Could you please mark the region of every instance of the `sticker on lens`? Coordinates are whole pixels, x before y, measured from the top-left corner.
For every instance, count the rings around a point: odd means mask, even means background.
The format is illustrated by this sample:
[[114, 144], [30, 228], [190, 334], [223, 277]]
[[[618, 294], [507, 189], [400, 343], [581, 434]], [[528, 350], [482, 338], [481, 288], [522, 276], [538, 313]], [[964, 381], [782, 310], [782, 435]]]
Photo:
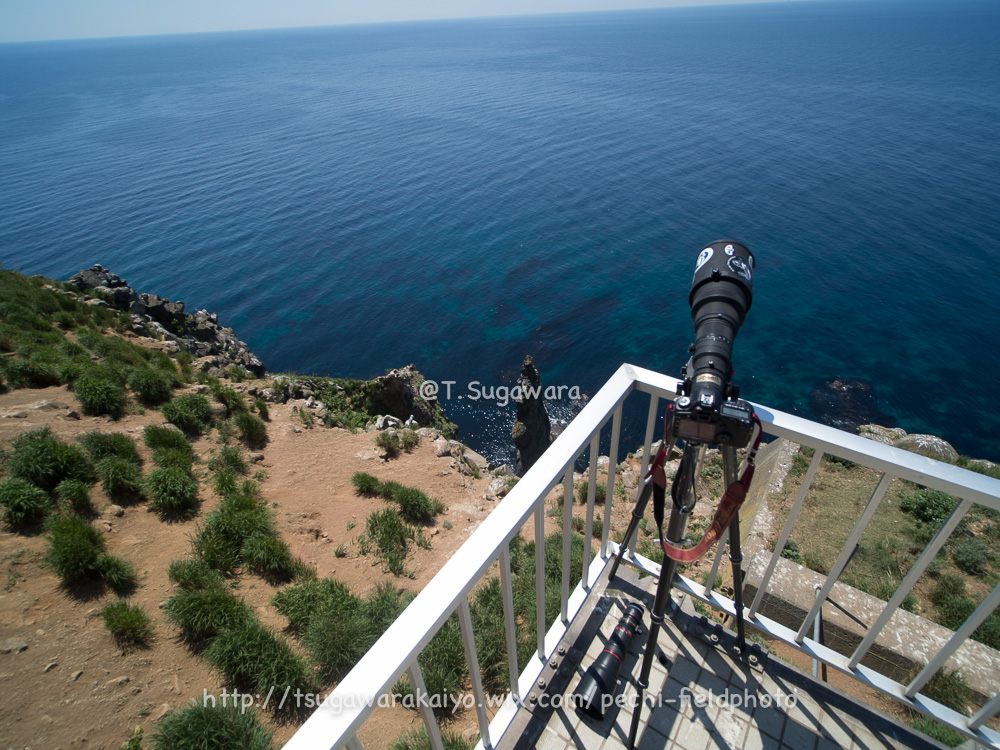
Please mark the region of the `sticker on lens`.
[[728, 266], [730, 270], [743, 278], [749, 283], [752, 278], [752, 272], [750, 267], [743, 258], [735, 255], [729, 259]]

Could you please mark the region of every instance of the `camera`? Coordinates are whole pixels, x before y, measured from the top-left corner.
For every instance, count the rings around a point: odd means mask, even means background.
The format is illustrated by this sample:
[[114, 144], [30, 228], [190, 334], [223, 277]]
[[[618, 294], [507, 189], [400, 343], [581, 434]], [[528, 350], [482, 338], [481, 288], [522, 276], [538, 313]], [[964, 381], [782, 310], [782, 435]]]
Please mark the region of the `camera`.
[[680, 395], [674, 403], [672, 417], [672, 437], [699, 443], [746, 446], [753, 429], [753, 411], [750, 403], [739, 399], [738, 388], [731, 384], [732, 370], [731, 362], [733, 342], [751, 304], [754, 256], [746, 246], [734, 240], [719, 240], [706, 245], [698, 255], [689, 298], [695, 332], [695, 342], [688, 348], [692, 356], [682, 370], [683, 382]]

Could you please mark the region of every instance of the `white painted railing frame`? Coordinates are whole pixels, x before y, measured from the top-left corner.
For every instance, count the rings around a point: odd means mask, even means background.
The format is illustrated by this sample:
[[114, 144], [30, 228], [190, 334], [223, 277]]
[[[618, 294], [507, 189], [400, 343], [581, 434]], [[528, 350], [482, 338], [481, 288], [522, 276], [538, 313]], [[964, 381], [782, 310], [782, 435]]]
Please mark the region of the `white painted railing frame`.
[[[624, 363], [495, 509], [328, 697], [288, 742], [285, 750], [315, 750], [342, 747], [360, 748], [356, 733], [379, 700], [405, 672], [415, 687], [422, 680], [416, 658], [451, 615], [458, 612], [470, 673], [479, 671], [467, 598], [495, 563], [499, 562], [509, 645], [513, 640], [513, 604], [511, 598], [509, 544], [531, 518], [535, 522], [538, 649], [526, 665], [518, 665], [516, 651], [509, 653], [512, 679], [511, 691], [487, 727], [485, 710], [477, 706], [482, 749], [495, 747], [551, 654], [585, 603], [591, 589], [619, 547], [608, 538], [616, 478], [615, 463], [620, 438], [622, 403], [635, 390], [651, 395], [643, 456], [643, 473], [649, 459], [659, 401], [676, 397], [678, 379]], [[1000, 699], [996, 695], [973, 717], [964, 717], [917, 692], [934, 673], [926, 669], [906, 687], [859, 662], [930, 561], [974, 503], [1000, 510], [1000, 481], [755, 404], [766, 434], [785, 438], [817, 450], [778, 542], [786, 541], [824, 453], [849, 459], [885, 474], [869, 504], [876, 507], [890, 479], [896, 476], [956, 496], [962, 500], [925, 549], [855, 653], [848, 658], [807, 637], [809, 616], [798, 633], [759, 614], [758, 609], [783, 544], [777, 545], [753, 603], [743, 611], [751, 626], [875, 688], [981, 742], [1000, 748], [1000, 735], [984, 725], [1000, 708]], [[596, 467], [601, 430], [611, 421], [611, 452], [601, 545], [593, 560], [585, 553], [582, 581], [570, 592], [567, 577], [562, 578], [560, 615], [544, 635], [544, 498], [562, 483], [565, 514], [573, 504], [573, 470], [576, 460], [589, 448], [591, 461], [586, 509], [586, 532], [591, 533], [595, 507]], [[934, 660], [942, 663], [996, 606], [1000, 596], [995, 590]], [[733, 600], [679, 575], [675, 587], [729, 614], [735, 614]], [[434, 748], [444, 747], [430, 710], [420, 712]], [[625, 559], [631, 564], [658, 576], [659, 566], [630, 550]], [[564, 519], [563, 572], [568, 577], [570, 518]], [[861, 537], [875, 509], [871, 507], [844, 547]], [[811, 614], [818, 612], [836, 577], [831, 575]], [[478, 704], [483, 698], [479, 675], [470, 680]]]

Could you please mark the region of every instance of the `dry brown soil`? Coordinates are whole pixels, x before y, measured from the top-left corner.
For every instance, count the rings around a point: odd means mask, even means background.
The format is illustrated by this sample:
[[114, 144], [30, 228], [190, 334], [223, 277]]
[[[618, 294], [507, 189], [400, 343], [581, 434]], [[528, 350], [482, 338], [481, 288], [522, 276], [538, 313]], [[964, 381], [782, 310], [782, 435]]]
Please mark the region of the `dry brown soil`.
[[[109, 502], [97, 484], [91, 494], [99, 515], [93, 523], [106, 536], [108, 552], [132, 561], [142, 583], [131, 599], [151, 614], [157, 636], [149, 649], [122, 654], [106, 630], [98, 612], [116, 596], [95, 586], [87, 590], [64, 588], [43, 561], [47, 543], [43, 535], [27, 536], [0, 529], [0, 642], [15, 638], [28, 644], [23, 652], [0, 653], [0, 746], [7, 748], [118, 748], [136, 725], [148, 735], [166, 712], [224, 690], [220, 677], [182, 643], [160, 607], [174, 590], [165, 573], [170, 562], [189, 554], [190, 538], [203, 515], [219, 501], [202, 481], [200, 517], [184, 523], [165, 523], [142, 504], [126, 507], [120, 518], [106, 511]], [[279, 530], [296, 555], [315, 566], [320, 576], [334, 575], [362, 596], [384, 579], [409, 592], [421, 589], [494, 506], [483, 499], [488, 480], [460, 475], [450, 457], [439, 457], [426, 439], [413, 452], [385, 461], [375, 456], [372, 435], [318, 427], [307, 430], [286, 404], [270, 408], [269, 441], [253, 471], [264, 469], [263, 496], [274, 512]], [[357, 497], [348, 480], [358, 470], [421, 488], [448, 507], [425, 532], [433, 542], [429, 550], [416, 548], [406, 562], [413, 578], [391, 576], [358, 551], [356, 540], [368, 514], [383, 502]], [[111, 420], [104, 418], [71, 419], [63, 405], [79, 412], [80, 407], [66, 387], [13, 391], [0, 396], [0, 446], [22, 431], [46, 425], [66, 441], [90, 430], [126, 432], [141, 441], [142, 427], [164, 422], [158, 410]], [[367, 747], [385, 747], [404, 729], [420, 724], [418, 713], [401, 708], [377, 711], [360, 737]], [[280, 631], [287, 622], [267, 604], [274, 588], [254, 575], [241, 575], [236, 590], [254, 606], [262, 622]], [[215, 430], [195, 443], [201, 462], [195, 471], [207, 476], [204, 461], [221, 447]], [[288, 740], [297, 725], [274, 723], [276, 744]], [[461, 716], [453, 728], [474, 734], [474, 717]], [[343, 543], [348, 553], [337, 559], [334, 551]]]

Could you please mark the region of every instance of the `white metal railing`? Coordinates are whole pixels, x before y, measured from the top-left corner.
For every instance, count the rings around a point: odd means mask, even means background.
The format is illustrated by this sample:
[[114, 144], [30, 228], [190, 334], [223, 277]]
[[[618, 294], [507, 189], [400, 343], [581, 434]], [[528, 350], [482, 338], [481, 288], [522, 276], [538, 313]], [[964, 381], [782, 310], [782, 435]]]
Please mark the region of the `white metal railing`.
[[[651, 395], [641, 473], [647, 472], [660, 399], [674, 399], [680, 380], [624, 363], [588, 404], [329, 696], [286, 744], [286, 750], [324, 750], [335, 747], [362, 748], [356, 734], [378, 701], [405, 672], [418, 695], [426, 693], [417, 657], [452, 614], [458, 614], [481, 735], [479, 747], [487, 750], [496, 746], [556, 646], [580, 612], [594, 584], [619, 548], [609, 538], [623, 402], [635, 390]], [[744, 611], [748, 625], [879, 690], [977, 740], [1000, 748], [1000, 735], [985, 725], [1000, 709], [1000, 694], [994, 695], [973, 717], [961, 715], [918, 692], [1000, 602], [1000, 584], [910, 683], [905, 685], [860, 663], [886, 624], [963, 518], [976, 503], [1000, 511], [1000, 481], [755, 404], [765, 432], [816, 449], [754, 600]], [[811, 639], [808, 632], [895, 476], [958, 497], [960, 501], [928, 544], [850, 658]], [[764, 616], [758, 610], [780, 555], [824, 454], [842, 457], [883, 473], [880, 481], [816, 597], [816, 602], [797, 632]], [[510, 676], [510, 692], [491, 721], [487, 717], [468, 597], [494, 563], [499, 562]], [[574, 462], [589, 448], [590, 459], [585, 539], [591, 539], [594, 517], [598, 451], [602, 430], [610, 423], [611, 443], [603, 531], [598, 555], [593, 560], [590, 545], [585, 543], [581, 582], [570, 591], [570, 561]], [[525, 665], [518, 664], [509, 544], [531, 518], [534, 522], [537, 612], [537, 650]], [[565, 492], [560, 615], [546, 632], [545, 628], [544, 498], [561, 483]], [[733, 600], [711, 590], [725, 547], [720, 542], [707, 587], [679, 575], [674, 586], [731, 615], [736, 615]], [[423, 706], [420, 711], [433, 748], [444, 746], [430, 706]], [[656, 576], [660, 566], [631, 551], [624, 559]]]

